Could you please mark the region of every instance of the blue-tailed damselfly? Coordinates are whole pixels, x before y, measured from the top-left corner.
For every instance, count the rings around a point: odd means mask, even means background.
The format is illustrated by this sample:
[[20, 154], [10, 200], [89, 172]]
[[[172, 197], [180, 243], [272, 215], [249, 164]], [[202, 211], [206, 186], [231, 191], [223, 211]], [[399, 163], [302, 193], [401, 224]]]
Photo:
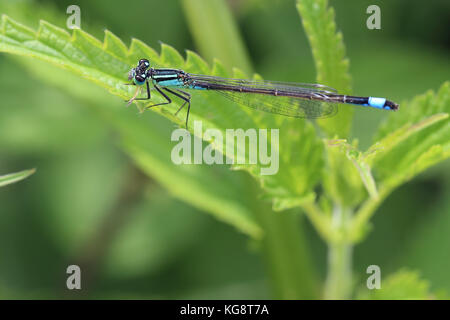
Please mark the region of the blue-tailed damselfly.
[[[268, 81], [260, 81], [226, 78], [188, 73], [178, 69], [158, 69], [150, 67], [148, 59], [140, 59], [137, 67], [130, 70], [128, 79], [133, 81], [132, 85], [141, 86], [145, 84], [147, 89], [147, 98], [137, 98], [140, 89], [137, 89], [135, 95], [128, 101], [129, 105], [135, 100], [147, 100], [151, 98], [149, 81], [154, 87], [167, 101], [147, 106], [145, 109], [160, 105], [170, 104], [172, 101], [168, 94], [176, 96], [184, 101], [176, 114], [187, 104], [186, 127], [187, 128], [191, 103], [191, 95], [179, 89], [209, 90], [219, 93], [236, 103], [259, 110], [286, 116], [300, 118], [319, 118], [333, 116], [337, 111], [337, 104], [351, 104], [387, 110], [398, 110], [398, 104], [384, 98], [351, 96], [338, 94], [336, 90], [325, 85], [300, 83]], [[261, 99], [261, 95], [266, 97]]]

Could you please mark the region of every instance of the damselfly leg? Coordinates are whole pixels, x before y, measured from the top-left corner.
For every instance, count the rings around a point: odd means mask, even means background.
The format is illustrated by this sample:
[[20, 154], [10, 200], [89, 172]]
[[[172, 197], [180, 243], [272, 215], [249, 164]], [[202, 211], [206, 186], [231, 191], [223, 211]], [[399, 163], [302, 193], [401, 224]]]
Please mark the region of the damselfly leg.
[[[136, 91], [133, 97], [129, 100], [124, 100], [127, 101], [127, 105], [130, 105], [133, 101], [138, 100], [147, 100], [151, 99], [151, 96], [150, 89], [148, 81], [146, 81], [147, 98], [137, 98], [137, 95], [138, 97], [140, 90], [140, 88], [141, 87], [137, 86]], [[131, 83], [126, 83], [123, 85], [135, 85], [137, 84]]]
[[155, 106], [164, 105], [172, 103], [172, 101], [169, 96], [162, 91], [163, 90], [178, 97], [184, 101], [180, 108], [176, 111], [175, 115], [177, 115], [180, 110], [187, 104], [188, 104], [188, 108], [187, 112], [185, 125], [187, 130], [187, 126], [189, 117], [190, 107], [191, 95], [188, 93], [181, 90], [175, 89], [176, 91], [170, 89], [165, 87], [160, 88], [154, 84], [154, 88], [166, 99], [166, 102], [155, 104], [148, 106], [145, 107], [145, 110]]

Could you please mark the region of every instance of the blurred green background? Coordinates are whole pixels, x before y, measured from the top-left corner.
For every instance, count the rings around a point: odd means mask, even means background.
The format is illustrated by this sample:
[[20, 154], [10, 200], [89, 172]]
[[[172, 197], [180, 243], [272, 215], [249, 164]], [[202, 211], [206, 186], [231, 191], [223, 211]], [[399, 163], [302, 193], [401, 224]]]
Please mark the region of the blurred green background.
[[[33, 60], [0, 54], [0, 175], [33, 167], [38, 171], [26, 180], [0, 189], [0, 298], [53, 298], [76, 297], [107, 298], [253, 299], [274, 297], [264, 260], [259, 253], [259, 244], [227, 225], [175, 198], [155, 181], [139, 172], [118, 146], [118, 136], [89, 104], [42, 81], [25, 66]], [[336, 23], [343, 33], [350, 64], [354, 93], [363, 96], [385, 96], [399, 102], [431, 89], [435, 90], [449, 78], [450, 66], [449, 53], [450, 3], [444, 0], [422, 1], [356, 1], [329, 1], [336, 11]], [[373, 229], [368, 238], [355, 248], [354, 269], [358, 282], [365, 278], [366, 267], [371, 264], [379, 265], [384, 275], [404, 267], [418, 271], [436, 289], [450, 289], [450, 165], [448, 160], [395, 191], [380, 208], [372, 221]], [[111, 30], [127, 44], [133, 36], [159, 50], [159, 40], [171, 45], [181, 52], [188, 48], [202, 54], [190, 31], [182, 3], [178, 1], [143, 0], [127, 1], [1, 1], [0, 12], [37, 29], [38, 17], [64, 27], [67, 5], [80, 5], [82, 28], [102, 40], [104, 28]], [[249, 68], [268, 79], [284, 81], [315, 82], [315, 72], [311, 52], [293, 0], [229, 0], [228, 4], [238, 25], [250, 61]], [[370, 145], [373, 133], [386, 114], [356, 109], [352, 136], [358, 138], [362, 149]], [[307, 222], [304, 227], [314, 266], [323, 281], [326, 265], [326, 247]], [[65, 290], [66, 268], [70, 263], [83, 265], [83, 291], [74, 293]], [[371, 3], [381, 6], [382, 30], [366, 29], [366, 9]], [[151, 112], [147, 118], [150, 126], [165, 133], [173, 129], [173, 123]], [[104, 100], [117, 108], [124, 107], [121, 99], [109, 97]], [[99, 94], [107, 96], [100, 87]]]

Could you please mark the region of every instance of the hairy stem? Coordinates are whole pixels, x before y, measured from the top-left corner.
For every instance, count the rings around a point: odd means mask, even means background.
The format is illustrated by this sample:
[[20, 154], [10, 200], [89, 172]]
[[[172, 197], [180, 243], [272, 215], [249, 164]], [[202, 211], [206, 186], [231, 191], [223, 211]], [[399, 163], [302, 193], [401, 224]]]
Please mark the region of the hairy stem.
[[328, 271], [325, 285], [324, 298], [327, 299], [347, 299], [351, 297], [352, 279], [352, 254], [353, 248], [352, 244], [346, 235], [351, 217], [351, 212], [340, 208], [336, 208], [333, 213], [333, 229], [341, 235], [338, 239], [334, 239], [328, 243]]
[[348, 243], [342, 242], [340, 243], [334, 243], [329, 245], [328, 250], [328, 272], [325, 286], [324, 299], [347, 299], [351, 296], [352, 278], [352, 245]]

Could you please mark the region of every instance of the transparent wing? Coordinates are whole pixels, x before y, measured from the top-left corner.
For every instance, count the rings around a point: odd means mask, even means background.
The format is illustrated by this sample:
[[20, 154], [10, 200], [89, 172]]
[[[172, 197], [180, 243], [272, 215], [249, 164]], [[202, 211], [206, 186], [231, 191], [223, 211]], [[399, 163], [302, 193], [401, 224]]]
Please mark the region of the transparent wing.
[[[214, 89], [213, 91], [238, 104], [258, 110], [280, 115], [298, 118], [308, 118], [313, 119], [334, 116], [337, 112], [337, 104], [327, 99], [328, 94], [332, 95], [338, 93], [335, 89], [318, 84], [307, 84], [283, 82], [265, 81], [254, 81], [238, 79], [223, 78], [210, 76], [196, 75], [190, 75], [195, 82], [204, 84], [207, 83], [231, 87], [259, 89], [263, 90], [284, 91], [300, 94], [303, 97], [290, 97], [265, 94], [257, 94], [248, 92]], [[307, 97], [315, 97], [315, 99], [310, 99]]]
[[309, 100], [296, 98], [264, 95], [257, 95], [250, 93], [246, 93], [218, 90], [213, 90], [228, 99], [243, 106], [252, 108], [261, 111], [297, 118], [307, 118], [311, 119], [329, 117], [335, 115], [337, 111], [337, 106], [335, 103], [316, 100]]
[[196, 74], [188, 74], [192, 79], [218, 84], [223, 84], [239, 86], [246, 86], [254, 88], [286, 89], [297, 92], [313, 92], [327, 94], [337, 94], [337, 90], [333, 88], [320, 84], [300, 83], [290, 82], [286, 82], [263, 80], [249, 80], [229, 78], [225, 78], [212, 76], [208, 76]]

